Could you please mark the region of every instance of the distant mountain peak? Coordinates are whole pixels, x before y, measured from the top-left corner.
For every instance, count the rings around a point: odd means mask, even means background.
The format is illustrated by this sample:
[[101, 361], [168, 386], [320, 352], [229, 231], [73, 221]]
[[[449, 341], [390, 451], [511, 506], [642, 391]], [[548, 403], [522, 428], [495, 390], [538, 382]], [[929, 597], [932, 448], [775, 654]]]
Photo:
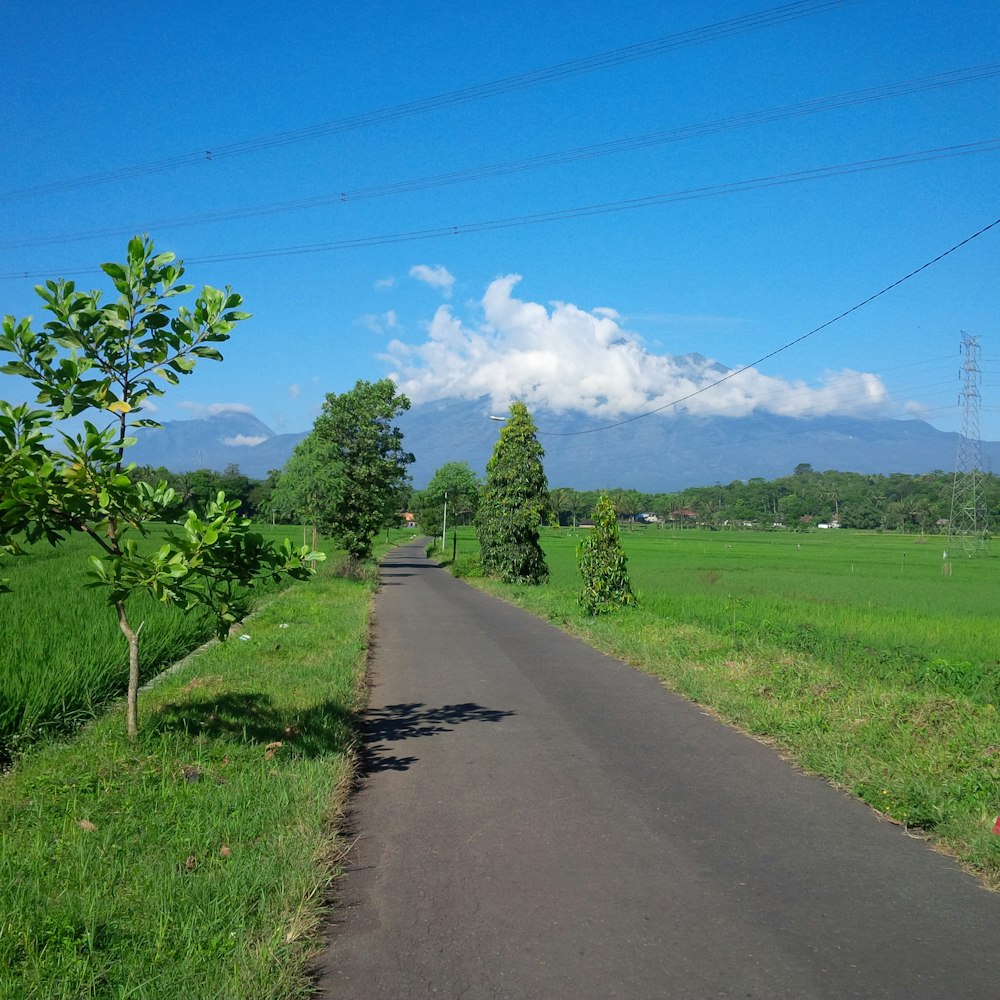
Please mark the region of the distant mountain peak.
[[243, 473], [254, 478], [265, 478], [269, 470], [282, 467], [296, 445], [307, 433], [279, 435], [251, 413], [234, 410], [226, 410], [192, 419], [164, 422], [161, 428], [139, 429], [136, 434], [137, 442], [129, 451], [128, 458], [138, 464], [166, 468], [177, 473], [206, 467], [221, 472], [229, 465], [237, 465]]
[[[652, 493], [757, 478], [771, 479], [788, 474], [799, 464], [808, 463], [818, 470], [912, 474], [955, 468], [958, 434], [941, 432], [923, 421], [827, 416], [796, 418], [762, 412], [743, 417], [703, 416], [668, 411], [612, 426], [588, 413], [532, 409], [545, 453], [544, 465], [551, 485], [590, 489], [625, 487]], [[140, 430], [128, 459], [177, 472], [208, 468], [220, 471], [234, 463], [249, 477], [265, 478], [269, 470], [283, 468], [296, 444], [308, 433], [277, 434], [251, 414], [228, 411], [200, 419], [166, 422], [161, 430]], [[417, 456], [411, 472], [415, 486], [421, 489], [439, 467], [450, 461], [466, 461], [478, 473], [482, 473], [503, 425], [489, 419], [494, 411], [487, 396], [477, 399], [445, 398], [415, 405], [398, 418], [407, 449]], [[1000, 443], [983, 442], [983, 455], [987, 466], [1000, 464]], [[699, 355], [688, 355], [691, 364], [716, 365]]]

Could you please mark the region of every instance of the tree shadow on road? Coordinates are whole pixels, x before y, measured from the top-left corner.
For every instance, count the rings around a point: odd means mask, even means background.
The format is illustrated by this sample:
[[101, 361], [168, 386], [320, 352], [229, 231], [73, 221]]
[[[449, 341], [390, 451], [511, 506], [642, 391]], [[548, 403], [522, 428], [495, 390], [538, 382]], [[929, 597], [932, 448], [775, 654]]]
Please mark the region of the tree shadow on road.
[[457, 725], [467, 722], [495, 722], [515, 714], [513, 711], [490, 709], [474, 703], [467, 703], [430, 708], [422, 703], [402, 703], [378, 709], [370, 709], [362, 715], [360, 728], [363, 737], [362, 770], [367, 773], [390, 770], [407, 770], [419, 758], [412, 756], [397, 756], [390, 754], [385, 744], [410, 739], [427, 737], [449, 732]]

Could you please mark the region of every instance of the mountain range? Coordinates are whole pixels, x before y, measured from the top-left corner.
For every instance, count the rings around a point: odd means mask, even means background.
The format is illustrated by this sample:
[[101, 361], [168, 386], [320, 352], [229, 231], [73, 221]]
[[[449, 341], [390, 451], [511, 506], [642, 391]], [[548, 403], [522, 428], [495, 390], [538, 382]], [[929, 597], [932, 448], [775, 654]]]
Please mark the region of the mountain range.
[[[606, 429], [584, 413], [533, 411], [545, 457], [544, 463], [550, 485], [587, 489], [622, 487], [648, 492], [663, 492], [757, 477], [770, 479], [789, 474], [802, 462], [817, 468], [875, 474], [947, 471], [955, 468], [959, 437], [918, 420], [866, 419], [838, 416], [795, 418], [759, 413], [744, 417], [694, 416], [685, 413], [657, 414]], [[220, 471], [233, 463], [251, 478], [265, 478], [268, 470], [281, 468], [305, 433], [277, 434], [250, 413], [226, 412], [201, 419], [166, 422], [161, 429], [139, 430], [129, 460], [178, 472], [207, 468]], [[408, 449], [417, 457], [410, 469], [415, 487], [422, 488], [441, 464], [464, 460], [478, 473], [482, 473], [503, 424], [490, 419], [489, 401], [484, 400], [445, 399], [413, 406], [398, 419]], [[988, 470], [1000, 461], [1000, 442], [983, 442], [983, 460]]]

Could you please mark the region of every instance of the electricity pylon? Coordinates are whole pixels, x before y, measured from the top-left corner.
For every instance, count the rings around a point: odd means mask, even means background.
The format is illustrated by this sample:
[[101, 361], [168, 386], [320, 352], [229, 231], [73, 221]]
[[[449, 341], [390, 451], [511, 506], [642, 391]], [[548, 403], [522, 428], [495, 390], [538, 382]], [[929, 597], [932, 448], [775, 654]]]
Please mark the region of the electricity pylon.
[[962, 332], [962, 351], [964, 358], [960, 374], [962, 381], [960, 402], [963, 406], [963, 424], [959, 442], [953, 486], [949, 534], [951, 550], [971, 557], [985, 548], [986, 527], [983, 503], [983, 482], [984, 478], [979, 421], [980, 396], [979, 389], [980, 370], [979, 365], [980, 352], [979, 339]]

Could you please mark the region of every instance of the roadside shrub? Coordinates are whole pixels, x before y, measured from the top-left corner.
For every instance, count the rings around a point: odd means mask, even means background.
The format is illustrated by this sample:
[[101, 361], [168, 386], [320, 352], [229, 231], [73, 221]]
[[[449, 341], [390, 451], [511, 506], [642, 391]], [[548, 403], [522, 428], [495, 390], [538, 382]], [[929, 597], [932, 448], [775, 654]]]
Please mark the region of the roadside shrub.
[[638, 603], [631, 587], [627, 566], [627, 558], [621, 544], [615, 511], [607, 496], [602, 495], [595, 508], [594, 527], [577, 548], [578, 567], [583, 579], [583, 587], [578, 600], [590, 616], [609, 612], [618, 607], [633, 605]]

